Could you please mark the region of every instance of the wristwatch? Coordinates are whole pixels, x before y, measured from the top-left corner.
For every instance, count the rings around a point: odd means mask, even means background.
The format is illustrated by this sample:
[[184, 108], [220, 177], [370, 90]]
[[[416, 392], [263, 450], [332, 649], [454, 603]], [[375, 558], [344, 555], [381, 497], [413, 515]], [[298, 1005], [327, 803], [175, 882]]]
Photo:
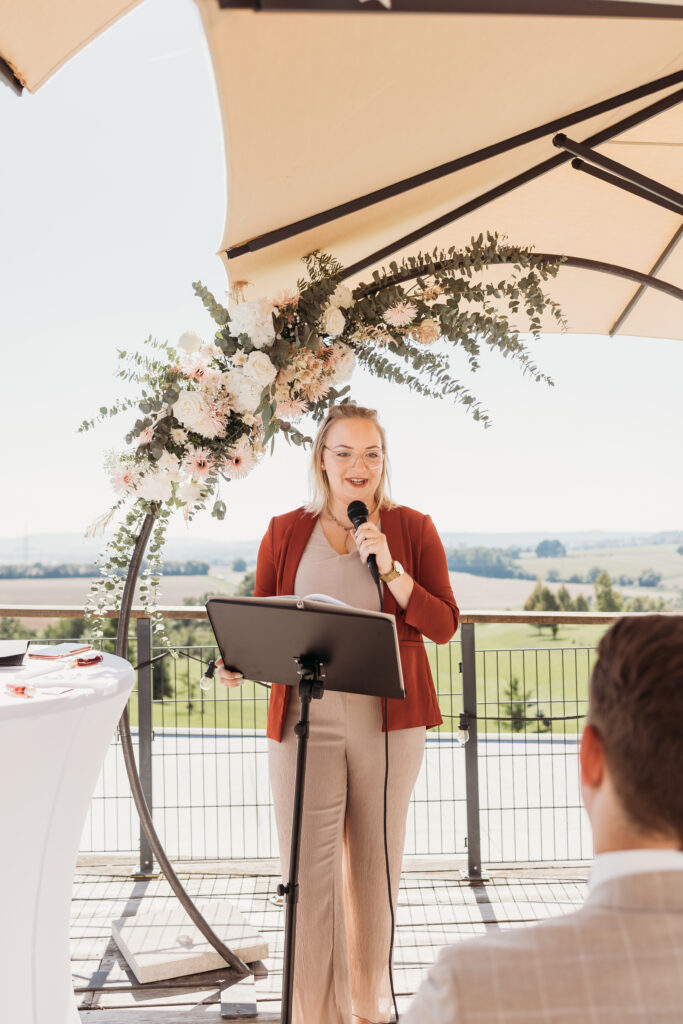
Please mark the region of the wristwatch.
[[385, 583], [390, 583], [406, 572], [400, 562], [392, 560], [392, 566], [388, 573], [384, 574], [380, 574], [380, 579]]

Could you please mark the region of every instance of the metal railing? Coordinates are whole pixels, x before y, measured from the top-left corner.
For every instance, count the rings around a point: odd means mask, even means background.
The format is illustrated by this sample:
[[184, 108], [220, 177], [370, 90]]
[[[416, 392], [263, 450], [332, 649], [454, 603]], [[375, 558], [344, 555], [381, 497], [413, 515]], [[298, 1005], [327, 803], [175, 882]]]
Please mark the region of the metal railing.
[[[405, 853], [454, 857], [467, 862], [467, 875], [481, 878], [482, 862], [584, 860], [592, 855], [590, 831], [580, 803], [577, 762], [578, 738], [587, 703], [588, 682], [594, 657], [594, 642], [569, 644], [537, 638], [533, 646], [486, 646], [486, 637], [477, 645], [478, 634], [493, 624], [545, 627], [608, 626], [617, 614], [463, 613], [457, 635], [443, 647], [427, 644], [444, 721], [439, 729], [428, 732], [426, 754], [410, 807]], [[209, 644], [176, 648], [176, 657], [141, 669], [129, 704], [142, 784], [166, 850], [173, 859], [276, 858], [277, 844], [268, 778], [265, 724], [268, 690], [252, 682], [230, 692], [217, 685], [209, 692], [199, 690], [199, 679], [216, 648]], [[81, 846], [82, 852], [139, 853], [141, 872], [153, 870], [152, 854], [137, 821], [118, 743], [114, 739], [94, 795]], [[153, 644], [150, 620], [136, 609], [130, 661], [142, 664], [160, 652]], [[83, 615], [81, 608], [0, 607], [0, 617], [53, 618]], [[207, 620], [204, 608], [184, 607], [162, 609], [168, 620]], [[460, 741], [461, 726], [470, 731], [464, 747]]]

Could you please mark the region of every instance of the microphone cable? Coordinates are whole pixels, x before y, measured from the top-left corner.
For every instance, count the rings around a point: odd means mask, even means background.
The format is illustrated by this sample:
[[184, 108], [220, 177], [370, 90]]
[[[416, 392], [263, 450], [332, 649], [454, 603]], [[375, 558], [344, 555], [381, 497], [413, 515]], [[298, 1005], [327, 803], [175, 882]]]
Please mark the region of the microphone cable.
[[[382, 701], [384, 732], [385, 736], [385, 771], [383, 793], [383, 832], [386, 878], [391, 926], [388, 965], [391, 994], [396, 1022], [400, 1020], [399, 1016], [394, 985], [393, 968], [393, 961], [395, 926], [395, 914], [394, 910], [389, 859], [387, 831], [387, 812], [389, 768], [389, 741], [388, 718], [388, 700], [385, 696]], [[381, 582], [375, 579], [379, 596], [380, 612], [384, 612], [383, 592]], [[375, 580], [374, 573], [371, 574]]]

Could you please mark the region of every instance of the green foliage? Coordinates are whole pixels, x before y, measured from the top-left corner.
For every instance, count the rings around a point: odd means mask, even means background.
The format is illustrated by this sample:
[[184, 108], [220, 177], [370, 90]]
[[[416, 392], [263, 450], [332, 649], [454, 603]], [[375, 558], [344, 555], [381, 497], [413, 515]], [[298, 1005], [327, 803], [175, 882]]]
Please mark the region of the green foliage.
[[201, 282], [197, 281], [192, 286], [195, 293], [200, 299], [214, 321], [221, 326], [225, 325], [229, 322], [230, 318], [228, 310], [219, 303], [217, 301], [212, 294]]
[[234, 572], [238, 572], [242, 573], [246, 572], [247, 565], [246, 561], [242, 558], [235, 558], [232, 563], [232, 569]]
[[0, 639], [13, 640], [34, 638], [36, 635], [35, 631], [31, 630], [24, 626], [20, 619], [12, 617], [0, 617]]

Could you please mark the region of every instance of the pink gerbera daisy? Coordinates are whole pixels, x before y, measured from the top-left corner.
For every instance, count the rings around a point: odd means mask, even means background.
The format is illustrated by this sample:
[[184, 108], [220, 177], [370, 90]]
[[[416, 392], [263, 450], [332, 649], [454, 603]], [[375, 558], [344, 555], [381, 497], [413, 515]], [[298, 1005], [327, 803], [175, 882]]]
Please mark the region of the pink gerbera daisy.
[[224, 463], [223, 470], [226, 476], [232, 479], [238, 479], [246, 477], [255, 466], [257, 462], [257, 458], [253, 450], [248, 441], [242, 440], [235, 445]]
[[398, 328], [409, 325], [415, 318], [417, 310], [414, 304], [410, 302], [399, 302], [384, 313], [383, 320], [390, 326]]
[[198, 480], [204, 480], [210, 473], [213, 467], [211, 453], [205, 449], [193, 449], [185, 459], [184, 466], [193, 479]]

